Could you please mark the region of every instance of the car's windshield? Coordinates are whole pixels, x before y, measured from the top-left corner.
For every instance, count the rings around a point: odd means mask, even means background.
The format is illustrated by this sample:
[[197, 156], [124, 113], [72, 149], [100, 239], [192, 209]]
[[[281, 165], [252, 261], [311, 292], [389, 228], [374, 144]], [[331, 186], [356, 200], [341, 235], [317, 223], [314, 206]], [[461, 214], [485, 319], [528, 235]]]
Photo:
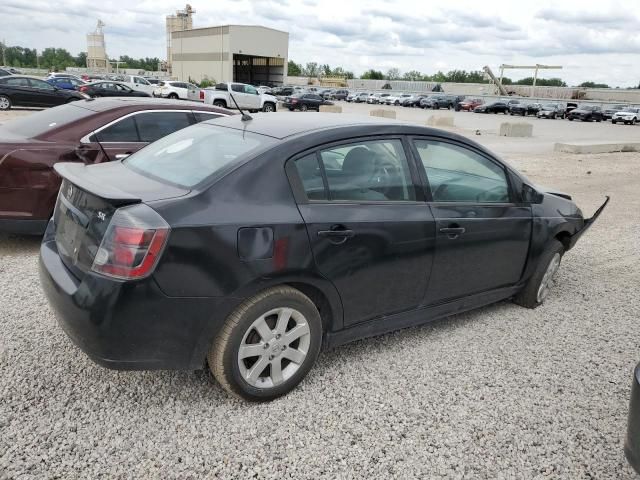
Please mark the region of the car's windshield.
[[76, 121], [94, 114], [96, 112], [80, 107], [76, 106], [72, 103], [56, 107], [46, 110], [14, 120], [3, 125], [5, 129], [15, 134], [28, 138], [35, 138], [49, 131], [69, 123]]
[[268, 144], [276, 141], [272, 138], [239, 130], [230, 129], [203, 123], [184, 129], [167, 136], [149, 145], [126, 159], [123, 163], [133, 170], [155, 179], [186, 188], [192, 188], [211, 177], [235, 161]]

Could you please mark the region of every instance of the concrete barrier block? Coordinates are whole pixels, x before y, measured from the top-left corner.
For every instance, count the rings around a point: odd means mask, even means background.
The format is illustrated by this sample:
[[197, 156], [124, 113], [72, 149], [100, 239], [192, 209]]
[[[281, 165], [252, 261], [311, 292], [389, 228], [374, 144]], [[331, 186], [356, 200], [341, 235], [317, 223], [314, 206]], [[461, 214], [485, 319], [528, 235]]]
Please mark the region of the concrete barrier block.
[[582, 142], [568, 143], [556, 143], [553, 151], [566, 153], [585, 154], [613, 153], [620, 152], [636, 152], [640, 151], [640, 142], [624, 142], [618, 143], [598, 142], [580, 141]]
[[319, 108], [320, 112], [338, 113], [342, 113], [342, 107], [337, 105], [321, 105]]
[[433, 115], [428, 118], [426, 122], [428, 126], [453, 127], [454, 125], [454, 117], [451, 115]]
[[500, 124], [499, 136], [516, 137], [532, 137], [533, 125], [529, 123], [523, 122], [517, 122], [513, 123], [509, 122], [505, 122]]
[[375, 109], [370, 112], [370, 116], [382, 117], [385, 118], [396, 119], [396, 112], [393, 110], [379, 109]]

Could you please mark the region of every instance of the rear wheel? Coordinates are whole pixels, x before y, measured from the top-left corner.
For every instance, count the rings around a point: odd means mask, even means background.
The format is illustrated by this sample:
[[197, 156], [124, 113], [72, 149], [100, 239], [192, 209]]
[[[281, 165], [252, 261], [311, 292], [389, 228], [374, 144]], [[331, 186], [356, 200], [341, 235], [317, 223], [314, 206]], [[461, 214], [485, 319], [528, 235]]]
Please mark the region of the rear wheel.
[[225, 102], [221, 100], [215, 100], [213, 103], [214, 106], [221, 108], [227, 108], [227, 106]]
[[9, 110], [11, 109], [12, 105], [10, 98], [4, 95], [0, 95], [0, 111], [4, 111]]
[[514, 299], [515, 303], [528, 308], [535, 308], [544, 302], [554, 284], [554, 278], [559, 268], [564, 250], [564, 246], [559, 241], [554, 239], [541, 256], [535, 271], [523, 289], [518, 293]]
[[172, 93], [168, 95], [168, 98], [171, 99], [175, 100], [179, 99], [179, 97], [176, 93]]
[[304, 378], [314, 363], [320, 350], [322, 335], [322, 323], [318, 310], [310, 299], [298, 290], [287, 286], [279, 286], [267, 290], [244, 302], [229, 316], [214, 342], [208, 355], [208, 363], [215, 378], [230, 393], [252, 401], [267, 401], [288, 393]]

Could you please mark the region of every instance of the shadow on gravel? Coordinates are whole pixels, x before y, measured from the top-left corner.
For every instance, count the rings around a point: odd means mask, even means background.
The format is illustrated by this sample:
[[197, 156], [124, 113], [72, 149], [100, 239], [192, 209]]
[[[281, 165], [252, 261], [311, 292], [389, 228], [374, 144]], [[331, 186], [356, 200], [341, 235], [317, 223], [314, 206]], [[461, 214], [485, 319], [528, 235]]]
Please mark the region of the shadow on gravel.
[[28, 254], [37, 254], [42, 240], [41, 236], [29, 236], [0, 233], [0, 258], [5, 255], [10, 254], [14, 255], [23, 253]]

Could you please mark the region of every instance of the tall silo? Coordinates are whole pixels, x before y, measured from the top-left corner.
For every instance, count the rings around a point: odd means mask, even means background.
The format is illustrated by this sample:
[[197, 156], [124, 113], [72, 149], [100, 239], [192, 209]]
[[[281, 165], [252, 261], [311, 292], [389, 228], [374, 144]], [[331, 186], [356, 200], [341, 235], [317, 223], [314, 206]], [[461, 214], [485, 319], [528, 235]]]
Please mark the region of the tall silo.
[[175, 15], [167, 15], [166, 20], [167, 54], [167, 58], [166, 62], [168, 71], [171, 71], [172, 53], [171, 36], [172, 32], [178, 31], [189, 30], [193, 29], [193, 21], [192, 16], [196, 11], [187, 3], [185, 9], [181, 10], [177, 10]]
[[108, 71], [109, 69], [108, 57], [106, 51], [106, 46], [104, 37], [103, 28], [106, 25], [100, 20], [98, 20], [96, 28], [94, 32], [87, 34], [87, 68], [93, 71]]

